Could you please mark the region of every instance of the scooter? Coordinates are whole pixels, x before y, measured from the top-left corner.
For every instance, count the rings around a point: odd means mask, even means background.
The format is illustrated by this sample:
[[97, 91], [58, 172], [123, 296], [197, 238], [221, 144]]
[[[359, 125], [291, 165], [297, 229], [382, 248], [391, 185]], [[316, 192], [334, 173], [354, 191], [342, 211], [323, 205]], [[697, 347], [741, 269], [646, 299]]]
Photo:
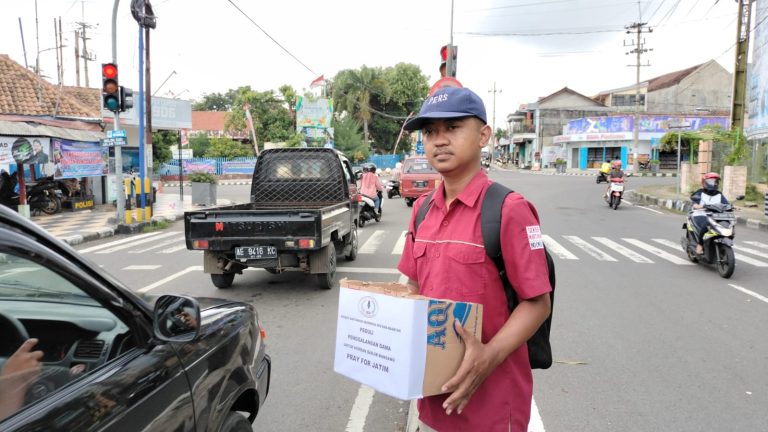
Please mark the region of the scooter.
[[622, 199], [624, 190], [624, 178], [610, 178], [610, 188], [605, 195], [605, 199], [609, 206], [613, 208], [614, 210], [618, 209]]
[[603, 182], [606, 182], [607, 184], [608, 180], [607, 173], [603, 172], [604, 171], [599, 171], [597, 176], [596, 179], [596, 183], [599, 184]]
[[381, 219], [381, 206], [378, 213], [375, 210], [375, 206], [374, 199], [368, 195], [360, 194], [360, 199], [363, 205], [360, 210], [359, 219], [359, 227], [363, 227], [369, 221], [374, 220], [378, 223]]
[[[51, 215], [61, 211], [61, 199], [57, 193], [57, 184], [51, 179], [45, 178], [35, 184], [27, 187], [26, 192], [28, 205], [32, 214], [38, 214], [41, 212]], [[10, 176], [7, 172], [3, 172], [0, 178], [0, 204], [17, 209], [20, 202], [20, 197], [16, 190], [18, 184], [18, 180], [16, 176]]]
[[395, 196], [401, 197], [400, 190], [400, 182], [396, 180], [389, 180], [386, 185], [387, 195], [389, 199], [391, 199]]
[[[714, 203], [705, 205], [703, 209], [690, 210], [682, 227], [685, 231], [681, 238], [681, 246], [691, 262], [700, 262], [716, 266], [720, 276], [727, 279], [731, 277], [735, 269], [735, 257], [732, 247], [736, 222], [736, 218], [731, 204]], [[703, 254], [696, 254], [697, 238], [697, 233], [692, 216], [707, 215], [708, 228], [703, 237]]]

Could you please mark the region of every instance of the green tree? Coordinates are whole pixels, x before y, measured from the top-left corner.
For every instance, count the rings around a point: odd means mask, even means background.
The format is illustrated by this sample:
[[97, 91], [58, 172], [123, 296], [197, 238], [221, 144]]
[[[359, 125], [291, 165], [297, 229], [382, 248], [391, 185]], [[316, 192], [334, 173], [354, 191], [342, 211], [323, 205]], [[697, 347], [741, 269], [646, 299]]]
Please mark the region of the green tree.
[[205, 154], [206, 157], [218, 157], [229, 158], [253, 156], [253, 152], [246, 146], [237, 141], [231, 140], [227, 138], [212, 138], [210, 141], [210, 145]]
[[232, 107], [234, 100], [232, 90], [231, 90], [224, 94], [219, 93], [203, 94], [200, 100], [193, 103], [192, 109], [195, 111], [229, 111]]
[[372, 118], [372, 97], [383, 95], [386, 90], [382, 76], [382, 68], [372, 68], [364, 65], [358, 70], [349, 69], [338, 72], [334, 80], [333, 97], [336, 105], [340, 111], [345, 111], [361, 122], [363, 126], [364, 143], [367, 147], [370, 142], [369, 124]]
[[289, 111], [293, 123], [292, 125], [294, 131], [296, 127], [296, 106], [298, 98], [298, 93], [292, 86], [285, 84], [278, 89], [283, 99], [283, 100]]
[[204, 134], [199, 134], [194, 136], [190, 137], [189, 141], [190, 143], [190, 147], [193, 151], [193, 157], [203, 157], [207, 150], [210, 145], [209, 138]]
[[261, 148], [265, 142], [282, 142], [287, 140], [295, 133], [290, 113], [284, 102], [275, 97], [272, 91], [257, 92], [253, 90], [248, 86], [238, 88], [232, 110], [226, 115], [225, 128], [237, 131], [248, 131], [246, 124], [245, 106], [248, 105], [253, 119], [256, 140]]
[[341, 119], [334, 118], [332, 122], [334, 129], [334, 140], [335, 148], [344, 153], [352, 161], [357, 162], [368, 158], [369, 152], [368, 148], [364, 143], [359, 123], [354, 119], [348, 116]]
[[166, 162], [172, 158], [172, 153], [170, 149], [171, 146], [176, 147], [179, 140], [178, 133], [175, 131], [160, 130], [152, 133], [152, 145], [153, 167], [159, 168], [162, 163]]

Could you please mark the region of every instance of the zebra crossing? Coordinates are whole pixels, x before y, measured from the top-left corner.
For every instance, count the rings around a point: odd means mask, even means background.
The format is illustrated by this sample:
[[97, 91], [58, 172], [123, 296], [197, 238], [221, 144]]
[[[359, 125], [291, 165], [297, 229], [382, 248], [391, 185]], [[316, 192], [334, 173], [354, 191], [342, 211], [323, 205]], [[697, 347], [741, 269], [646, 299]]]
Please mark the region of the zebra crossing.
[[[632, 262], [640, 264], [664, 263], [685, 266], [693, 265], [684, 254], [679, 242], [661, 238], [643, 239], [630, 238], [610, 239], [602, 236], [584, 237], [573, 235], [543, 235], [543, 241], [552, 256], [561, 260], [595, 260], [608, 263]], [[362, 255], [388, 253], [395, 255], [400, 255], [405, 244], [407, 231], [402, 231], [391, 250], [387, 244], [391, 242], [392, 237], [389, 232], [377, 229], [360, 247], [358, 253]], [[756, 241], [745, 241], [734, 245], [735, 256], [738, 262], [761, 268], [768, 267], [768, 244]]]
[[[658, 264], [660, 263], [687, 266], [693, 265], [684, 254], [678, 241], [661, 238], [642, 239], [625, 237], [611, 239], [603, 236], [543, 235], [544, 244], [555, 259], [567, 261], [594, 260], [608, 265], [616, 263]], [[183, 231], [143, 233], [142, 234], [81, 249], [80, 253], [87, 254], [106, 255], [114, 253], [141, 254], [154, 254], [199, 253], [199, 251], [187, 251]], [[400, 256], [405, 244], [407, 231], [397, 232], [382, 230], [374, 230], [365, 240], [361, 240], [358, 251], [358, 255], [380, 255]], [[751, 240], [734, 244], [734, 250], [737, 262], [759, 268], [768, 268], [768, 243]]]

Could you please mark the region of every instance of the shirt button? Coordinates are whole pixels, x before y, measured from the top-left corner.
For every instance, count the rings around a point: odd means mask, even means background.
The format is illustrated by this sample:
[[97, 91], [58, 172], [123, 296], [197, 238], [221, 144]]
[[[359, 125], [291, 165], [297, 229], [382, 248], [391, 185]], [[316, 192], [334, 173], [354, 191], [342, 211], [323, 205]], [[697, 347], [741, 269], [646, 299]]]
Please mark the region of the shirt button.
[[442, 225], [444, 226], [448, 226], [449, 222], [446, 220], [447, 221], [443, 221]]
[[439, 257], [440, 255], [439, 251], [438, 253], [437, 251], [435, 254], [435, 257]]

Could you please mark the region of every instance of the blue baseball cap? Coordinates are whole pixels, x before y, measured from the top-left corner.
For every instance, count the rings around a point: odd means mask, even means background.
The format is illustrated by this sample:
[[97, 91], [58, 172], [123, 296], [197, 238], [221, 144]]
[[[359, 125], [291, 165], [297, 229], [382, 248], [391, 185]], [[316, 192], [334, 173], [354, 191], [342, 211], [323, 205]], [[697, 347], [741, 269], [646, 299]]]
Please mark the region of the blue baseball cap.
[[421, 129], [428, 120], [433, 119], [445, 119], [475, 116], [487, 124], [487, 119], [485, 107], [481, 98], [475, 93], [468, 88], [450, 87], [443, 87], [431, 94], [424, 102], [421, 108], [418, 116], [410, 120], [405, 124], [404, 129], [410, 131]]

